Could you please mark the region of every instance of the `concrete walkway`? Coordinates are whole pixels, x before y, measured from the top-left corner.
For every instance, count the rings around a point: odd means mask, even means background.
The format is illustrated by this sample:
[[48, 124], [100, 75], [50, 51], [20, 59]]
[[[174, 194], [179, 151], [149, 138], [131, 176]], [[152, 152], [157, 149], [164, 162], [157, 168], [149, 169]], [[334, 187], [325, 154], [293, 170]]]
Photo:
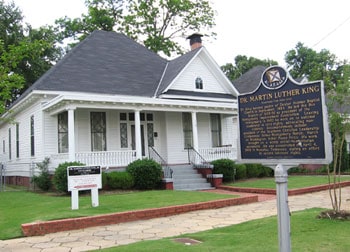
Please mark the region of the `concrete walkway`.
[[[143, 240], [153, 240], [212, 229], [232, 225], [251, 220], [272, 216], [277, 214], [276, 199], [269, 198], [259, 202], [245, 205], [234, 206], [217, 209], [197, 211], [179, 215], [161, 218], [125, 223], [100, 227], [89, 228], [82, 230], [71, 231], [49, 234], [44, 236], [34, 237], [30, 237], [0, 241], [0, 251], [27, 252], [35, 252], [86, 251], [110, 247], [137, 242]], [[332, 208], [328, 190], [320, 192], [307, 194], [296, 196], [290, 196], [288, 199], [291, 212], [315, 207], [328, 208]], [[342, 209], [350, 210], [350, 187], [342, 188]]]

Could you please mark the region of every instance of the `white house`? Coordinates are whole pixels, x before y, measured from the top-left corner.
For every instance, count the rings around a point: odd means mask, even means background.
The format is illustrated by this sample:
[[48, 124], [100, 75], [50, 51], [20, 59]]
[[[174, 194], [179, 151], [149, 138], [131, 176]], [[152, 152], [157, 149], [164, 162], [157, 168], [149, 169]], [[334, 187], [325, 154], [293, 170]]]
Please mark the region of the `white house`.
[[190, 37], [192, 48], [188, 53], [173, 60], [166, 60], [124, 35], [113, 32], [95, 31], [72, 50], [28, 89], [11, 107], [9, 111], [2, 115], [2, 119], [12, 118], [12, 122], [0, 120], [0, 138], [2, 145], [0, 160], [6, 169], [6, 176], [15, 180], [19, 184], [24, 183], [31, 175], [31, 163], [42, 162], [46, 156], [50, 158], [50, 167], [52, 171], [60, 163], [67, 161], [79, 161], [88, 165], [100, 165], [104, 167], [124, 167], [134, 160], [145, 157], [160, 158], [169, 165], [175, 165], [200, 162], [202, 158], [190, 161], [188, 147], [192, 147], [207, 161], [223, 158], [236, 159], [237, 91], [202, 44], [199, 34]]

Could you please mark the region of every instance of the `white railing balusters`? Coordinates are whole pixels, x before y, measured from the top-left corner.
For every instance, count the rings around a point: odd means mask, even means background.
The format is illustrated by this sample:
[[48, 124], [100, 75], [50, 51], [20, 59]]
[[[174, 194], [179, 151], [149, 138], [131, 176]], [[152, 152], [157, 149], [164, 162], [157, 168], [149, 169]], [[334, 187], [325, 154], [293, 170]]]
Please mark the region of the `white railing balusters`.
[[211, 161], [219, 159], [230, 159], [234, 160], [237, 158], [237, 154], [236, 149], [230, 146], [226, 147], [221, 147], [205, 148], [201, 148], [200, 147], [199, 152], [207, 161]]
[[126, 166], [130, 163], [136, 160], [135, 150], [127, 150], [125, 151], [112, 151], [90, 152], [82, 152], [76, 153], [76, 161], [83, 163], [87, 165], [113, 166]]

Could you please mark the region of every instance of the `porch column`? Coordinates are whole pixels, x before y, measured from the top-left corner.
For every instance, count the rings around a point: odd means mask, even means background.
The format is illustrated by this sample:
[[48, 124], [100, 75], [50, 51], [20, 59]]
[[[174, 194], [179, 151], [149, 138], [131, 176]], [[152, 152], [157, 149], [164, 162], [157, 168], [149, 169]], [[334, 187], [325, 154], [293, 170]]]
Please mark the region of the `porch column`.
[[75, 161], [75, 140], [74, 131], [75, 127], [74, 116], [74, 109], [68, 109], [68, 137], [69, 155], [69, 161]]
[[136, 155], [136, 159], [140, 159], [142, 158], [142, 154], [141, 137], [141, 130], [140, 115], [140, 111], [136, 110], [138, 111], [135, 111], [135, 141]]
[[196, 112], [192, 112], [192, 126], [193, 142], [193, 148], [198, 151], [198, 136], [197, 121]]

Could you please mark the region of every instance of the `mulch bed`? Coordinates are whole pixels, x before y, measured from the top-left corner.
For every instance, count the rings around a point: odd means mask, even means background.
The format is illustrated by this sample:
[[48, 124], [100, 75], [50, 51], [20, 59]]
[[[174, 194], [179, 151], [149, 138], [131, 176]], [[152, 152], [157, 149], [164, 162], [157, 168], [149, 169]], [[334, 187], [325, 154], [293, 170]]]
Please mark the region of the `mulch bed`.
[[345, 220], [350, 221], [350, 211], [340, 210], [341, 211], [327, 210], [322, 212], [318, 215], [319, 220], [320, 219], [324, 219], [341, 220]]

